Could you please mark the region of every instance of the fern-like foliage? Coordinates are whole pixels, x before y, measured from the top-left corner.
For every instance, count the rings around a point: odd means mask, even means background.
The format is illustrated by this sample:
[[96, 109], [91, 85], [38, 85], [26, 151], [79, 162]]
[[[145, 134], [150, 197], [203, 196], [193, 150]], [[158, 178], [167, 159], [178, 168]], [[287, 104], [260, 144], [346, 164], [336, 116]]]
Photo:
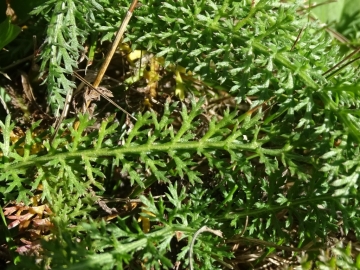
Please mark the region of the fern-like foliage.
[[[269, 0], [251, 1], [170, 1], [142, 1], [126, 38], [165, 59], [165, 65], [178, 64], [187, 68], [207, 86], [228, 91], [240, 103], [250, 96], [257, 96], [248, 112], [242, 113], [235, 108], [224, 110], [221, 115], [209, 119], [206, 129], [200, 132], [204, 110], [204, 98], [191, 97], [191, 105], [167, 102], [160, 117], [155, 111], [138, 114], [136, 124], [119, 126], [111, 116], [102, 122], [98, 131], [91, 128], [94, 122], [85, 115], [79, 115], [79, 126], [69, 120], [50, 145], [47, 131], [36, 135], [37, 123], [15, 144], [11, 143], [10, 134], [14, 127], [9, 118], [1, 126], [3, 132], [0, 192], [6, 201], [14, 200], [28, 202], [36, 195], [49, 204], [54, 212], [52, 234], [44, 244], [41, 267], [76, 269], [83, 268], [124, 269], [126, 264], [149, 269], [171, 269], [178, 262], [186, 267], [190, 241], [195, 232], [203, 225], [221, 230], [228, 240], [244, 232], [244, 236], [303, 247], [314, 241], [325, 249], [327, 235], [341, 224], [345, 232], [352, 230], [359, 234], [358, 184], [359, 172], [359, 104], [357, 71], [351, 66], [329, 79], [321, 74], [340, 60], [335, 46], [316, 24], [302, 19], [298, 5]], [[49, 68], [48, 84], [53, 91], [53, 104], [64, 94], [64, 89], [74, 87], [64, 74], [72, 73], [82, 42], [76, 38], [80, 30], [73, 28], [83, 10], [86, 18], [92, 18], [90, 4], [96, 5], [95, 0], [86, 4], [71, 0], [62, 2], [48, 1], [35, 12], [54, 12], [49, 28], [47, 46], [43, 53], [43, 69]], [[221, 269], [237, 254], [215, 236], [203, 234], [193, 248], [198, 269]], [[100, 200], [109, 195], [120, 197], [122, 184], [131, 187], [123, 196], [138, 200], [140, 210], [127, 211], [113, 222], [99, 218]], [[104, 13], [109, 15], [107, 23], [101, 24], [104, 14], [94, 17], [96, 27], [103, 32], [121, 12], [103, 1]], [[136, 220], [138, 216], [149, 219], [152, 225], [149, 233], [145, 233]], [[70, 17], [67, 29], [60, 19]], [[297, 35], [304, 26], [304, 31], [295, 45]], [[189, 92], [199, 93], [197, 88], [189, 86]], [[64, 62], [64, 66], [54, 64], [58, 60]], [[158, 200], [154, 195], [166, 195]], [[103, 35], [104, 41], [112, 35]]]
[[[322, 116], [324, 108], [341, 120], [344, 128], [360, 141], [357, 125], [358, 119], [356, 114], [344, 113], [343, 109], [351, 104], [358, 108], [358, 93], [349, 84], [356, 82], [357, 71], [350, 66], [331, 80], [326, 80], [321, 74], [340, 61], [337, 47], [332, 45], [325, 32], [312, 30], [319, 26], [304, 19], [302, 21], [296, 11], [299, 7], [293, 4], [286, 4], [275, 1], [263, 0], [252, 6], [246, 1], [220, 1], [200, 1], [191, 6], [185, 2], [171, 1], [158, 5], [150, 1], [143, 8], [143, 14], [139, 15], [130, 37], [147, 48], [166, 58], [166, 64], [178, 63], [194, 72], [210, 85], [219, 86], [231, 93], [240, 101], [247, 96], [256, 95], [260, 98], [252, 106], [257, 105], [275, 95], [278, 108], [273, 114], [272, 119], [285, 114], [288, 121], [298, 128], [308, 127], [314, 122], [313, 115]], [[299, 42], [294, 43], [301, 31]]]
[[349, 242], [345, 248], [341, 242], [334, 247], [326, 251], [322, 251], [320, 256], [314, 262], [310, 260], [307, 256], [300, 258], [301, 265], [301, 269], [311, 269], [315, 266], [320, 269], [325, 269], [329, 270], [334, 269], [360, 269], [360, 259], [359, 255], [353, 257], [352, 250], [352, 244]]
[[89, 23], [94, 22], [95, 17], [93, 11], [103, 11], [102, 6], [96, 1], [86, 1], [86, 2], [74, 0], [60, 1], [48, 0], [32, 12], [33, 15], [41, 15], [48, 19], [48, 27], [46, 30], [46, 39], [43, 47], [41, 51], [41, 70], [43, 73], [48, 72], [45, 82], [48, 89], [48, 102], [54, 112], [58, 115], [58, 110], [63, 107], [64, 99], [65, 94], [76, 86], [67, 76], [72, 74], [74, 69], [78, 67], [78, 62], [84, 50], [83, 45], [91, 30]]

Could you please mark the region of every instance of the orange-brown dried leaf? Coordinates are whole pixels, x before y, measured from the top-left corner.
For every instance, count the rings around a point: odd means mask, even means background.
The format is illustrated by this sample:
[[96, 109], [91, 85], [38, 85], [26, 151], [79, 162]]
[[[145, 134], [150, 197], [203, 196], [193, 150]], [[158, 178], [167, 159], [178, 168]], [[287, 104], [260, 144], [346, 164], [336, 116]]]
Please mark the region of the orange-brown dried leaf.
[[4, 211], [4, 215], [7, 216], [12, 214], [19, 209], [18, 206], [10, 206], [12, 207], [7, 207], [3, 209]]
[[123, 210], [124, 208], [125, 212], [129, 212], [135, 209], [138, 205], [138, 203], [134, 202], [131, 202], [127, 203], [125, 206], [124, 204]]
[[32, 242], [27, 240], [23, 238], [20, 238], [20, 241], [25, 244], [27, 245], [31, 245], [32, 243]]
[[20, 221], [18, 220], [16, 220], [12, 222], [8, 225], [8, 229], [11, 229], [19, 225], [20, 223]]
[[42, 206], [38, 206], [30, 207], [29, 212], [35, 214], [35, 213], [41, 216], [43, 215], [45, 209], [45, 205], [40, 205]]
[[7, 218], [12, 220], [16, 220], [23, 221], [28, 220], [33, 216], [35, 215], [31, 213], [27, 213], [23, 215], [16, 215], [8, 216]]
[[11, 22], [15, 22], [17, 18], [15, 11], [14, 11], [10, 5], [10, 4], [8, 1], [6, 12], [6, 16], [10, 17], [11, 21]]
[[105, 219], [105, 221], [109, 221], [119, 216], [119, 215], [117, 212], [116, 214], [112, 214], [107, 216], [103, 219]]
[[175, 231], [175, 235], [178, 242], [182, 239], [183, 233], [184, 232], [179, 231]]
[[45, 206], [45, 214], [50, 215], [53, 213], [47, 204]]
[[31, 242], [24, 239], [21, 239], [22, 242], [26, 244], [25, 245], [17, 248], [16, 251], [17, 252], [21, 255], [28, 255], [26, 256], [32, 255], [39, 256], [42, 250], [41, 246], [39, 242], [40, 241], [35, 241]]
[[28, 207], [26, 206], [19, 206], [17, 211], [16, 215], [19, 216], [21, 215], [23, 211], [27, 211], [28, 209]]
[[[51, 210], [46, 204], [38, 206], [33, 206], [31, 207], [25, 206], [21, 203], [17, 205], [5, 208], [4, 215], [10, 220], [15, 220], [8, 225], [9, 229], [19, 226], [19, 230], [23, 230], [29, 227], [32, 221], [34, 226], [39, 228], [42, 231], [48, 231], [52, 226], [52, 224], [48, 218], [43, 218], [44, 215], [47, 216], [53, 213]], [[32, 199], [35, 205], [38, 201], [35, 195]], [[24, 214], [23, 213], [24, 211], [28, 211]], [[15, 211], [17, 213], [14, 215]]]
[[45, 218], [43, 219], [33, 219], [33, 225], [34, 227], [39, 229], [43, 232], [48, 231], [53, 227], [53, 222], [52, 224], [49, 218]]
[[27, 232], [28, 233], [30, 234], [29, 239], [40, 239], [38, 238], [42, 237], [42, 233], [43, 233], [40, 229], [34, 230], [36, 229], [28, 229]]
[[27, 220], [25, 221], [21, 221], [19, 225], [19, 229], [20, 231], [25, 229], [28, 228], [31, 222], [31, 220]]

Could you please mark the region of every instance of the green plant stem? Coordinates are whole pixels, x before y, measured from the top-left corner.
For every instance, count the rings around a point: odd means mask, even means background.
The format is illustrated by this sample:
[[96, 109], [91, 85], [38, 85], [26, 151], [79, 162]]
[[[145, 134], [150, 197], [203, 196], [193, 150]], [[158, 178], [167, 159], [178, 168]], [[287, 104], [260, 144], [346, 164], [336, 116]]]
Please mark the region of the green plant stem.
[[198, 151], [202, 149], [225, 149], [241, 151], [261, 151], [268, 155], [277, 156], [290, 149], [269, 149], [261, 148], [259, 144], [254, 142], [243, 144], [232, 142], [223, 141], [213, 142], [207, 142], [199, 144], [200, 143], [196, 141], [192, 142], [167, 143], [161, 144], [130, 145], [129, 147], [124, 147], [109, 149], [109, 148], [81, 150], [77, 150], [76, 152], [69, 152], [47, 155], [39, 157], [34, 156], [17, 163], [11, 163], [4, 165], [4, 170], [11, 168], [12, 170], [16, 170], [43, 163], [56, 159], [69, 159], [87, 157], [92, 158], [106, 156], [115, 156], [129, 154], [137, 154], [149, 152], [166, 152], [174, 150], [191, 150]]
[[295, 208], [301, 205], [307, 205], [311, 204], [315, 206], [317, 204], [320, 202], [327, 201], [336, 201], [340, 199], [335, 197], [330, 194], [331, 195], [327, 194], [325, 195], [311, 197], [307, 197], [292, 201], [287, 201], [289, 202], [285, 205], [286, 204], [280, 205], [269, 205], [265, 208], [258, 209], [254, 210], [248, 210], [236, 212], [232, 212], [222, 216], [217, 217], [217, 219], [222, 220], [232, 220], [236, 218], [245, 218], [248, 216], [254, 217], [255, 216], [259, 216], [264, 214], [275, 213], [287, 208]]
[[159, 237], [164, 239], [170, 237], [175, 234], [176, 231], [186, 232], [189, 234], [193, 234], [196, 230], [188, 227], [182, 226], [175, 226], [171, 227], [165, 227], [161, 229], [151, 233], [145, 234], [143, 238], [140, 239], [127, 244], [117, 245], [112, 251], [100, 254], [90, 255], [92, 256], [87, 257], [85, 261], [74, 265], [66, 269], [76, 270], [74, 269], [84, 269], [85, 266], [102, 264], [102, 265], [113, 261], [116, 255], [128, 254], [136, 250], [141, 249], [147, 246], [148, 242], [153, 238], [159, 238]]

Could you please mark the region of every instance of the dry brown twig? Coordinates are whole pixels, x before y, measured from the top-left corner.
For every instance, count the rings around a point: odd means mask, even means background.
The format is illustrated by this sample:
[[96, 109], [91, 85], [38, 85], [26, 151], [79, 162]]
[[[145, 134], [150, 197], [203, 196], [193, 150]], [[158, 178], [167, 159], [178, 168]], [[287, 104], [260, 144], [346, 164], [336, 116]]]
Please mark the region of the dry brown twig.
[[[136, 119], [110, 99], [106, 96], [101, 93], [97, 88], [100, 84], [110, 62], [119, 44], [119, 43], [123, 36], [126, 28], [132, 16], [134, 10], [137, 4], [138, 0], [133, 0], [121, 25], [120, 26], [115, 38], [109, 51], [107, 54], [94, 82], [92, 85], [85, 80], [79, 75], [74, 71], [74, 75], [89, 87], [96, 91], [111, 103], [121, 110], [126, 113], [135, 120]], [[73, 94], [73, 90], [69, 89], [67, 94], [65, 100], [64, 108], [60, 117], [56, 123], [54, 133], [51, 138], [50, 142], [53, 141], [60, 127], [62, 121], [66, 118]], [[90, 104], [90, 101], [86, 103], [86, 111]]]
[[130, 117], [134, 120], [136, 121], [137, 119], [128, 112], [121, 107], [112, 100], [106, 95], [102, 93], [99, 89], [95, 87], [85, 80], [85, 79], [75, 72], [74, 71], [74, 76], [77, 78], [87, 86], [91, 89], [95, 91], [99, 94], [109, 102], [120, 110], [127, 114]]
[[190, 270], [193, 270], [193, 259], [192, 261], [193, 255], [193, 249], [195, 242], [196, 238], [202, 233], [205, 232], [209, 232], [218, 236], [222, 238], [223, 236], [221, 231], [219, 230], [214, 230], [206, 226], [202, 226], [198, 231], [196, 231], [192, 239], [189, 250], [189, 260]]
[[[100, 84], [104, 75], [113, 56], [118, 47], [119, 43], [122, 38], [126, 28], [132, 16], [134, 10], [137, 4], [138, 0], [133, 0], [122, 23], [116, 35], [115, 39], [112, 44], [110, 49], [107, 54], [94, 82], [93, 85], [94, 88], [97, 88]], [[86, 107], [90, 106], [86, 103]]]

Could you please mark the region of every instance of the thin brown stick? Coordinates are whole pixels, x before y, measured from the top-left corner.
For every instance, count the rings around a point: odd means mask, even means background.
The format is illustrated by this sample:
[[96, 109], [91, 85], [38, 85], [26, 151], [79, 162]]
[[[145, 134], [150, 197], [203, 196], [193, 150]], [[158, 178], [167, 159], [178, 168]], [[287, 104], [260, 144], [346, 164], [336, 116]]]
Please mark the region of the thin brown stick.
[[312, 251], [313, 251], [321, 249], [321, 247], [319, 247], [309, 248], [315, 243], [312, 243], [312, 245], [308, 245], [307, 248], [298, 248], [283, 246], [275, 244], [274, 243], [258, 239], [248, 237], [244, 237], [236, 235], [231, 238], [233, 239], [226, 240], [226, 243], [233, 243], [246, 242], [253, 245], [261, 245], [263, 246], [272, 247], [279, 250], [283, 250], [293, 252]]
[[249, 216], [246, 216], [245, 224], [243, 229], [241, 233], [240, 234], [241, 237], [244, 235], [248, 226]]
[[339, 68], [328, 75], [325, 77], [328, 79], [335, 75], [335, 74], [339, 72], [344, 68], [349, 65], [355, 62], [360, 59], [360, 57], [357, 57], [357, 58], [350, 60], [352, 61], [347, 62], [343, 65], [339, 67]]
[[125, 113], [134, 120], [137, 121], [137, 119], [124, 109], [117, 104], [107, 96], [105, 95], [100, 91], [88, 82], [82, 77], [77, 73], [75, 72], [73, 72], [74, 76], [77, 78], [87, 86], [98, 93], [99, 94], [109, 102], [113, 105], [120, 110]]
[[294, 43], [293, 44], [291, 49], [289, 50], [292, 51], [295, 47], [295, 46], [299, 40], [302, 33], [305, 28], [305, 26], [303, 27], [302, 28], [297, 36], [297, 37]]
[[[356, 54], [360, 52], [360, 47], [356, 49], [350, 54], [334, 66], [322, 74], [324, 76], [329, 73], [336, 69], [340, 66], [346, 61]], [[337, 71], [341, 69], [345, 66], [348, 64], [346, 64], [342, 67], [340, 67]]]
[[214, 230], [206, 226], [202, 226], [198, 231], [197, 230], [193, 236], [192, 240], [190, 244], [189, 251], [189, 262], [190, 270], [192, 270], [194, 269], [193, 264], [193, 249], [195, 242], [196, 239], [201, 233], [205, 232], [209, 232], [218, 236], [222, 238], [222, 232], [219, 230]]
[[22, 59], [18, 60], [11, 64], [5, 67], [0, 69], [1, 71], [5, 71], [18, 65], [29, 60], [33, 59], [34, 55], [30, 55]]
[[[119, 202], [136, 203], [140, 203], [143, 202], [139, 199], [120, 198], [113, 198], [107, 199], [101, 196], [96, 196], [99, 198], [97, 199], [106, 202], [104, 203]], [[163, 198], [167, 197], [164, 195], [160, 195], [156, 196], [153, 196], [154, 201], [157, 201], [157, 199]]]
[[[73, 71], [73, 75], [83, 83], [91, 89], [95, 91], [112, 104], [120, 110], [125, 113], [134, 120], [137, 121], [137, 119], [124, 109], [117, 104], [112, 100], [92, 85], [77, 73]], [[72, 94], [73, 91], [68, 91], [68, 93], [66, 97], [65, 104], [63, 111], [60, 117], [57, 121], [55, 126], [55, 130], [49, 142], [53, 142], [54, 139], [60, 127], [60, 125], [63, 120], [66, 116], [68, 112], [69, 106], [71, 102]]]
[[[98, 73], [93, 85], [90, 84], [78, 74], [74, 72], [74, 74], [77, 74], [77, 78], [83, 82], [89, 87], [96, 91], [111, 103], [122, 111], [129, 115], [132, 119], [137, 120], [136, 119], [110, 99], [98, 91], [97, 88], [100, 84], [107, 68], [115, 52], [129, 22], [133, 12], [137, 4], [138, 0], [133, 0], [121, 25], [109, 52], [108, 53]], [[63, 119], [65, 119], [67, 114], [70, 102], [71, 102], [73, 91], [72, 89], [69, 89], [66, 98], [63, 111], [59, 119], [56, 123], [55, 127], [55, 131], [50, 141], [52, 142], [56, 135]], [[86, 108], [88, 108], [90, 104], [90, 101], [86, 103]]]
[[[107, 54], [101, 67], [93, 84], [93, 87], [96, 89], [100, 84], [104, 75], [113, 56], [115, 52], [118, 47], [119, 43], [122, 38], [126, 28], [132, 16], [134, 10], [137, 4], [138, 0], [133, 0], [121, 25], [120, 26], [115, 38], [110, 49]], [[90, 102], [87, 102], [86, 107], [87, 109], [90, 104]]]

